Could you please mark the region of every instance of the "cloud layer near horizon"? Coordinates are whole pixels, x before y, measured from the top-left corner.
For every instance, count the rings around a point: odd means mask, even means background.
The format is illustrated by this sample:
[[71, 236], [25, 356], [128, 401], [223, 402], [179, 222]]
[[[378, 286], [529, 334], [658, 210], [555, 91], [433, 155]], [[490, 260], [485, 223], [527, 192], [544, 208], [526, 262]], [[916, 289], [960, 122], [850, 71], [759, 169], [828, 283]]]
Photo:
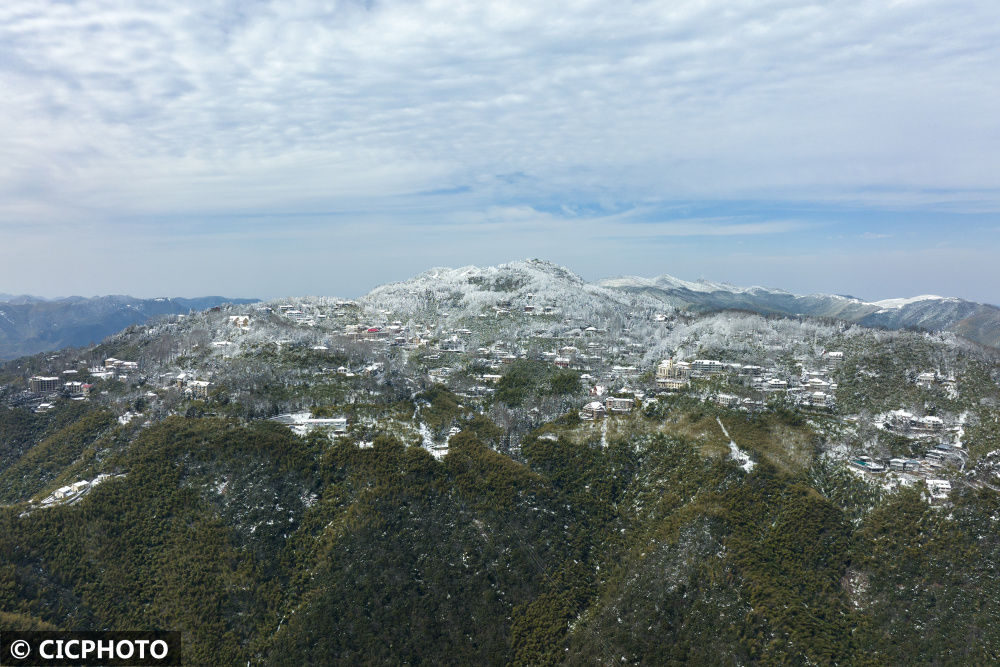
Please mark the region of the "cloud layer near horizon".
[[[356, 226], [372, 226], [385, 241], [405, 237], [408, 246], [388, 249], [403, 256], [423, 234], [454, 239], [454, 265], [483, 260], [466, 256], [492, 234], [521, 234], [520, 244], [492, 244], [497, 251], [540, 256], [552, 231], [569, 228], [580, 243], [612, 238], [623, 251], [652, 238], [753, 237], [842, 224], [814, 212], [841, 208], [984, 216], [1000, 213], [1000, 12], [995, 2], [898, 1], [889, 3], [762, 0], [739, 2], [301, 2], [15, 2], [0, 6], [0, 127], [0, 231], [7, 239], [7, 262], [37, 247], [64, 242], [63, 254], [122, 238], [148, 254], [146, 265], [160, 265], [155, 246], [201, 242], [262, 258], [272, 244], [366, 237]], [[899, 236], [899, 229], [877, 228], [865, 241]], [[861, 241], [861, 223], [851, 222], [846, 234]], [[712, 212], [704, 202], [743, 202]]]

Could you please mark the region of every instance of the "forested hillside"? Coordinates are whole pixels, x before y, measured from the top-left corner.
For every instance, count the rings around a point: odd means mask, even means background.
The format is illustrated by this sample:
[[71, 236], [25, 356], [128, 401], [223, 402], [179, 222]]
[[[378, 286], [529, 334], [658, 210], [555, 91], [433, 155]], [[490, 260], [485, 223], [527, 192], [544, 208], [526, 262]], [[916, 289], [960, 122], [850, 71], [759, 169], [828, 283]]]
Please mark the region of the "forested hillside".
[[132, 327], [98, 345], [13, 360], [0, 366], [0, 628], [180, 630], [189, 665], [414, 664], [990, 664], [1000, 660], [997, 518], [1000, 514], [1000, 365], [996, 352], [946, 333], [894, 332], [838, 323], [729, 312], [705, 315], [659, 310], [653, 302], [587, 288], [576, 277], [533, 264], [453, 276], [437, 291], [428, 275], [374, 293], [368, 300], [302, 299], [224, 308]]
[[[73, 505], [25, 512], [23, 505], [8, 506], [1, 514], [2, 603], [6, 627], [167, 627], [184, 631], [185, 655], [194, 664], [287, 664], [427, 661], [495, 664], [704, 662], [709, 664], [762, 662], [899, 664], [919, 656], [976, 665], [997, 659], [997, 586], [996, 493], [962, 492], [947, 516], [910, 491], [873, 508], [859, 482], [816, 466], [791, 473], [763, 462], [748, 475], [732, 463], [707, 457], [691, 439], [654, 432], [660, 419], [639, 418], [606, 444], [576, 442], [555, 425], [526, 440], [522, 464], [490, 450], [469, 430], [452, 439], [450, 454], [438, 462], [424, 450], [384, 437], [368, 449], [297, 438], [278, 426], [243, 426], [218, 418], [172, 419], [141, 434], [131, 447], [105, 453], [114, 476]], [[745, 435], [767, 438], [764, 424], [739, 424]]]

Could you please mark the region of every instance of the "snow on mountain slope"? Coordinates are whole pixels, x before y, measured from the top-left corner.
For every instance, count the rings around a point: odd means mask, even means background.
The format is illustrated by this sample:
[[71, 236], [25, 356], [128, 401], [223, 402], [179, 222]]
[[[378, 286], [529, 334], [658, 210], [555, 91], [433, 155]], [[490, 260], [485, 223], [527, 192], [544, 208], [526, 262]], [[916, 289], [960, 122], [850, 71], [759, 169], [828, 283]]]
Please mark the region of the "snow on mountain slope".
[[363, 307], [399, 313], [445, 312], [457, 316], [474, 316], [500, 309], [524, 312], [526, 308], [536, 312], [571, 312], [585, 316], [619, 308], [663, 310], [663, 303], [644, 295], [635, 295], [586, 282], [568, 269], [541, 260], [531, 259], [491, 267], [433, 268], [408, 280], [377, 287], [359, 301]]
[[606, 279], [599, 282], [601, 286], [612, 288], [645, 287], [682, 290], [708, 294], [716, 292], [726, 292], [734, 294], [758, 293], [791, 294], [780, 289], [758, 286], [742, 287], [723, 282], [715, 282], [702, 279], [695, 281], [688, 281], [665, 274], [654, 278], [647, 278], [632, 276]]
[[691, 282], [664, 275], [652, 279], [631, 277], [609, 279], [599, 283], [604, 287], [653, 297], [676, 308], [702, 312], [736, 309], [764, 313], [841, 319], [869, 326], [892, 328], [918, 327], [924, 329], [953, 331], [984, 345], [1000, 346], [1000, 309], [991, 305], [976, 303], [957, 298], [928, 295], [866, 302], [856, 298], [829, 294], [797, 295], [783, 290], [763, 287], [742, 287], [702, 280]]
[[884, 308], [899, 308], [914, 303], [930, 300], [942, 300], [951, 299], [958, 302], [958, 299], [933, 295], [921, 295], [908, 298], [897, 298], [881, 300], [867, 303]]
[[799, 295], [780, 289], [759, 286], [743, 287], [708, 280], [686, 281], [665, 274], [654, 278], [620, 277], [589, 284], [571, 271], [549, 262], [533, 259], [490, 267], [434, 268], [408, 280], [380, 286], [359, 301], [364, 308], [408, 315], [446, 313], [449, 319], [492, 314], [502, 311], [552, 314], [571, 313], [577, 318], [598, 320], [625, 313], [655, 313], [677, 309], [703, 313], [727, 310], [744, 310], [769, 315], [804, 316], [844, 320], [870, 326], [896, 329], [909, 327], [952, 331], [981, 344], [1000, 347], [1000, 308], [955, 298], [930, 295], [868, 302], [852, 297], [829, 294]]

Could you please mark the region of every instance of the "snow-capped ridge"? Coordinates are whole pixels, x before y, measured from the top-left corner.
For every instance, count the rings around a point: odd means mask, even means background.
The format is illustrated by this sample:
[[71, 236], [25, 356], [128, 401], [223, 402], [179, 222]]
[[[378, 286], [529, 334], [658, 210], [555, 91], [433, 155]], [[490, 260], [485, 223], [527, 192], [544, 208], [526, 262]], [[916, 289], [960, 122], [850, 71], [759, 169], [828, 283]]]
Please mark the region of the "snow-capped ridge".
[[652, 278], [637, 276], [622, 276], [602, 280], [597, 284], [611, 288], [631, 288], [654, 287], [664, 289], [672, 289], [685, 290], [696, 293], [708, 294], [719, 292], [734, 294], [748, 294], [781, 295], [801, 298], [806, 297], [830, 299], [884, 308], [898, 308], [915, 303], [932, 300], [939, 301], [962, 302], [960, 298], [928, 294], [905, 298], [893, 298], [874, 301], [866, 301], [857, 297], [823, 293], [798, 294], [779, 288], [756, 285], [752, 286], [740, 286], [724, 281], [712, 281], [702, 278], [692, 281], [685, 280], [668, 274], [663, 274]]
[[867, 301], [851, 296], [817, 293], [806, 295], [761, 286], [745, 287], [705, 280], [687, 281], [666, 274], [655, 278], [622, 277], [605, 280], [598, 283], [606, 288], [651, 296], [672, 307], [697, 312], [713, 312], [723, 310], [746, 310], [767, 314], [829, 318], [854, 322], [867, 326], [893, 328], [915, 327], [933, 331], [946, 330], [953, 331], [979, 343], [995, 347], [1000, 346], [1000, 309], [994, 306], [972, 302], [959, 298], [928, 294], [912, 297]]
[[689, 281], [665, 274], [653, 278], [622, 276], [589, 283], [571, 270], [548, 261], [529, 259], [492, 266], [435, 267], [410, 279], [377, 287], [359, 301], [361, 307], [395, 313], [401, 318], [419, 313], [445, 314], [450, 319], [466, 317], [501, 317], [513, 314], [556, 316], [563, 312], [575, 312], [585, 320], [617, 310], [648, 313], [650, 318], [680, 309], [698, 313], [738, 310], [778, 316], [827, 318], [892, 329], [915, 327], [933, 331], [949, 330], [985, 345], [1000, 347], [1000, 308], [949, 297], [930, 295], [868, 302], [853, 296], [817, 293], [806, 295], [758, 285], [746, 287], [703, 279]]
[[694, 281], [689, 281], [667, 274], [663, 274], [652, 278], [648, 278], [637, 276], [623, 276], [601, 280], [598, 284], [605, 287], [614, 288], [638, 288], [646, 287], [685, 290], [696, 293], [710, 294], [717, 292], [723, 292], [735, 294], [776, 294], [791, 295], [791, 293], [778, 288], [761, 286], [738, 286], [728, 282], [711, 281], [704, 278], [700, 278]]
[[865, 303], [883, 308], [893, 309], [924, 301], [947, 301], [958, 302], [962, 299], [927, 294], [906, 298], [894, 298], [868, 302]]

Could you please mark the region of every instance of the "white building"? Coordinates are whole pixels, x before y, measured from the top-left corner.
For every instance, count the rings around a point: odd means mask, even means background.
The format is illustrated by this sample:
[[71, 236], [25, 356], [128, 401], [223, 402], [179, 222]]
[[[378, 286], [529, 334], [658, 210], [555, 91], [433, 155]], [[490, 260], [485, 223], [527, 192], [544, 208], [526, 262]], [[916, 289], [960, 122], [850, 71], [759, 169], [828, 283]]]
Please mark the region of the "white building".
[[691, 367], [692, 371], [704, 375], [714, 375], [722, 372], [725, 368], [725, 364], [717, 360], [703, 359], [693, 361]]
[[615, 413], [630, 413], [634, 405], [634, 399], [630, 398], [608, 397], [605, 402], [605, 406], [608, 412]]
[[187, 392], [188, 390], [191, 395], [196, 397], [207, 398], [209, 393], [209, 389], [212, 383], [207, 381], [195, 380], [191, 380], [186, 383]]
[[329, 418], [314, 418], [310, 412], [302, 412], [279, 415], [271, 419], [287, 426], [298, 435], [306, 435], [316, 429], [324, 429], [335, 435], [347, 433], [347, 419], [343, 417]]
[[740, 403], [740, 398], [734, 395], [721, 393], [714, 396], [712, 401], [721, 406], [733, 408], [738, 407]]
[[837, 364], [843, 361], [844, 355], [843, 351], [827, 351], [824, 356], [829, 363], [833, 364]]
[[774, 392], [781, 391], [787, 391], [788, 387], [787, 381], [779, 379], [773, 378], [765, 383], [764, 387], [765, 391], [770, 391]]
[[592, 401], [584, 406], [581, 412], [581, 418], [585, 420], [592, 420], [604, 417], [606, 413], [605, 406], [598, 401]]

